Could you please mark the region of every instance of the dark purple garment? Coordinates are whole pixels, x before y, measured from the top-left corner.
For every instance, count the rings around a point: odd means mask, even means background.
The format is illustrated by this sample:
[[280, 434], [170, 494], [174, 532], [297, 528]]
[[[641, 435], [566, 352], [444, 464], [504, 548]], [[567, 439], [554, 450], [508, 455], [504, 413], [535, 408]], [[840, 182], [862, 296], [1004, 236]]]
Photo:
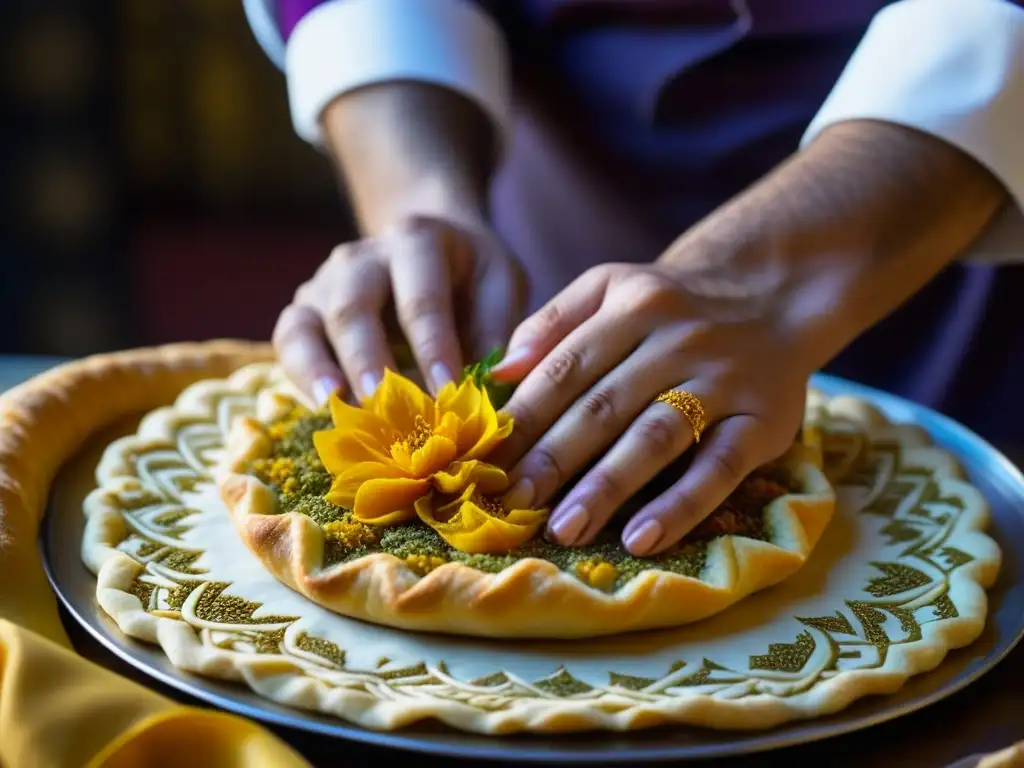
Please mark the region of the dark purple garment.
[[[753, 24], [743, 29], [727, 0], [492, 0], [481, 2], [503, 26], [512, 47], [516, 97], [512, 143], [492, 187], [494, 223], [524, 263], [532, 279], [531, 309], [535, 309], [588, 267], [607, 262], [650, 262], [681, 233], [795, 151], [802, 133], [822, 103], [884, 0], [747, 0]], [[1024, 410], [1016, 407], [1015, 393], [1024, 392], [1024, 314], [1017, 308], [1024, 285], [1024, 268], [953, 265], [880, 325], [868, 331], [827, 367], [827, 371], [899, 394], [940, 410], [996, 441], [1018, 441], [1024, 434]], [[279, 17], [285, 35], [317, 1], [278, 0]]]
[[326, 0], [276, 0], [276, 14], [279, 30], [284, 40], [288, 40], [300, 20], [312, 9], [322, 4]]

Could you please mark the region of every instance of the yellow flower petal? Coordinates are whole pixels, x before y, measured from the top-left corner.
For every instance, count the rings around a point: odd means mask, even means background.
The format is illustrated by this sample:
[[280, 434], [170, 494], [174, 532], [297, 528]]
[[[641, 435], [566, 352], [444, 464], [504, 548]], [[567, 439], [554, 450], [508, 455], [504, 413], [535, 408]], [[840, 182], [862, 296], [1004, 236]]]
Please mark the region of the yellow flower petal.
[[399, 468], [392, 464], [371, 461], [353, 464], [333, 479], [331, 490], [325, 497], [330, 503], [347, 508], [353, 508], [359, 488], [368, 481], [380, 479], [410, 479]]
[[399, 434], [410, 434], [416, 429], [418, 416], [428, 423], [429, 427], [434, 427], [436, 417], [434, 401], [410, 380], [386, 368], [383, 379], [377, 390], [364, 404], [365, 410], [374, 414]]
[[452, 412], [439, 413], [437, 420], [437, 424], [434, 429], [434, 434], [446, 437], [454, 443], [458, 443], [460, 434], [464, 428], [464, 422], [456, 413]]
[[[457, 413], [462, 422], [458, 440], [459, 454], [462, 455], [474, 449], [490, 426], [495, 422], [494, 410], [489, 401], [486, 390], [482, 390], [470, 379], [465, 379], [457, 389], [443, 390], [438, 396], [438, 408], [440, 412]], [[481, 456], [475, 455], [468, 458], [478, 458]]]
[[429, 482], [425, 480], [402, 478], [383, 478], [364, 481], [359, 487], [352, 508], [353, 516], [362, 522], [373, 525], [390, 526], [415, 518], [414, 503], [429, 491]]
[[460, 456], [463, 460], [480, 459], [484, 458], [512, 433], [514, 423], [512, 417], [508, 413], [496, 411], [490, 401], [486, 391], [482, 389], [479, 416], [479, 430], [474, 436], [474, 443], [466, 447], [460, 438]]
[[547, 510], [513, 510], [504, 518], [491, 514], [480, 505], [485, 503], [476, 493], [476, 486], [469, 486], [458, 498], [435, 509], [436, 498], [433, 494], [418, 498], [415, 503], [415, 511], [418, 517], [437, 532], [448, 543], [457, 550], [472, 554], [503, 554], [520, 546], [533, 537], [547, 516]]
[[390, 443], [389, 437], [393, 429], [390, 424], [371, 411], [350, 405], [346, 403], [335, 395], [332, 395], [329, 401], [330, 411], [335, 429], [343, 432], [358, 431], [370, 436], [383, 448]]
[[465, 423], [469, 422], [479, 413], [481, 404], [481, 392], [471, 379], [467, 379], [457, 386], [452, 382], [447, 383], [438, 394], [437, 405], [439, 413], [454, 413]]
[[478, 461], [454, 461], [446, 470], [435, 473], [432, 479], [435, 487], [440, 493], [448, 495], [455, 494], [460, 494], [470, 485], [476, 486], [477, 492], [486, 495], [492, 495], [504, 493], [509, 486], [507, 474], [497, 466]]
[[427, 477], [449, 466], [455, 458], [457, 450], [455, 443], [446, 437], [435, 435], [428, 439], [425, 444], [414, 452], [411, 458], [411, 464], [412, 474], [417, 477]]
[[315, 432], [313, 436], [313, 442], [322, 463], [331, 475], [339, 475], [355, 464], [369, 461], [387, 463], [391, 460], [389, 454], [373, 436], [361, 430], [351, 430], [334, 429]]
[[[410, 518], [414, 501], [434, 488], [449, 494], [459, 492], [471, 484], [486, 497], [507, 491], [508, 479], [502, 470], [481, 460], [512, 432], [512, 417], [495, 410], [485, 389], [478, 388], [471, 379], [446, 385], [435, 402], [412, 381], [387, 369], [377, 393], [364, 401], [362, 409], [351, 406], [335, 397], [330, 401], [334, 428], [314, 434], [314, 444], [323, 464], [334, 478], [327, 501], [352, 508], [357, 518], [377, 524], [389, 524]], [[521, 515], [510, 515], [479, 523], [482, 531], [532, 526], [532, 517], [517, 523]], [[466, 519], [474, 519], [474, 512], [467, 506]]]

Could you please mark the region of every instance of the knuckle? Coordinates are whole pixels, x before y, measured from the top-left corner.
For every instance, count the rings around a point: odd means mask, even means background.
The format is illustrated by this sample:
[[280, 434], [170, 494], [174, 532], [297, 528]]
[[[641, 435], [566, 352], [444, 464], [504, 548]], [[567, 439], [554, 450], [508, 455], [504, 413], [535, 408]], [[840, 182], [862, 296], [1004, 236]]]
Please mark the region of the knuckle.
[[507, 442], [522, 443], [536, 439], [539, 434], [539, 424], [533, 411], [511, 399], [503, 410], [513, 419], [514, 428]]
[[324, 315], [324, 321], [327, 328], [333, 333], [337, 333], [344, 329], [354, 322], [362, 312], [361, 308], [357, 303], [349, 302], [339, 302], [332, 305]]
[[547, 335], [562, 326], [564, 316], [562, 311], [557, 304], [550, 304], [538, 311], [531, 323], [531, 330], [542, 335]]
[[441, 226], [440, 222], [435, 218], [422, 214], [412, 214], [405, 217], [397, 224], [396, 231], [397, 234], [410, 237], [431, 236], [437, 233]]
[[614, 396], [610, 391], [596, 390], [584, 396], [582, 404], [585, 413], [591, 420], [603, 426], [610, 426], [616, 422], [617, 409]]
[[[684, 327], [680, 329], [677, 341], [677, 346], [682, 349], [707, 348], [709, 341], [713, 341], [712, 335], [713, 331], [713, 327], [711, 323], [701, 320], [693, 320], [686, 323]], [[721, 375], [728, 375], [726, 371]]]
[[610, 501], [615, 502], [626, 497], [630, 494], [624, 492], [626, 485], [615, 470], [608, 468], [600, 468], [595, 470], [587, 480], [587, 484], [593, 488], [593, 495], [603, 501]]
[[677, 540], [687, 533], [701, 521], [701, 515], [698, 504], [689, 496], [681, 493], [676, 493], [668, 500], [668, 504], [656, 515], [662, 522], [666, 530], [672, 532]]
[[354, 243], [343, 243], [336, 246], [332, 249], [327, 261], [328, 264], [337, 264], [349, 261], [356, 253], [358, 249]]
[[622, 265], [615, 263], [606, 263], [591, 267], [584, 272], [579, 279], [594, 282], [605, 282], [616, 277], [621, 273]]
[[294, 294], [294, 304], [315, 304], [315, 283], [311, 280], [299, 285]]
[[573, 349], [568, 349], [555, 354], [549, 362], [545, 363], [542, 369], [544, 375], [554, 386], [561, 386], [575, 377], [582, 367], [582, 358], [580, 353]]
[[642, 274], [634, 277], [628, 282], [624, 307], [629, 312], [633, 312], [660, 315], [676, 305], [678, 301], [678, 296], [674, 288], [663, 280], [655, 276], [647, 274]]
[[402, 298], [397, 304], [397, 312], [408, 322], [420, 321], [424, 319], [433, 319], [443, 313], [443, 303], [438, 296], [429, 294], [418, 294]]
[[674, 452], [680, 443], [682, 431], [678, 423], [667, 416], [656, 415], [642, 420], [638, 426], [639, 439], [648, 449], [656, 454], [668, 454]]
[[438, 246], [448, 231], [447, 225], [440, 220], [423, 214], [411, 214], [396, 222], [394, 226], [383, 238], [388, 245], [395, 246], [401, 244], [407, 246], [411, 245], [418, 248]]
[[367, 238], [340, 244], [334, 248], [328, 261], [324, 264], [324, 268], [332, 272], [337, 269], [345, 269], [350, 270], [353, 266], [376, 260], [378, 251], [376, 241]]
[[289, 304], [283, 309], [278, 318], [272, 334], [272, 342], [275, 347], [279, 348], [288, 344], [310, 326], [312, 319], [310, 309], [296, 304]]
[[722, 477], [730, 481], [739, 481], [744, 477], [747, 471], [747, 458], [737, 446], [726, 443], [718, 446], [711, 453], [709, 458], [715, 471]]
[[531, 474], [543, 479], [542, 482], [553, 487], [560, 487], [565, 478], [558, 458], [548, 446], [538, 445], [532, 452], [529, 464], [532, 470]]

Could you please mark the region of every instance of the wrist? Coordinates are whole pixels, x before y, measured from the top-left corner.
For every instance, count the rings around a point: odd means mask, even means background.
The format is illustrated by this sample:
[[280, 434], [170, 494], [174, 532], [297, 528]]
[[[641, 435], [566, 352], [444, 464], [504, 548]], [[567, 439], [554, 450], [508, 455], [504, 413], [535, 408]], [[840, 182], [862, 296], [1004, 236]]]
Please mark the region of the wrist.
[[722, 274], [740, 274], [749, 288], [771, 305], [771, 313], [814, 368], [821, 367], [864, 331], [893, 311], [970, 245], [1007, 198], [1005, 190], [986, 169], [955, 148], [935, 138], [895, 125], [865, 121], [837, 124], [764, 179], [684, 234], [662, 259], [669, 261], [702, 262], [703, 268]]
[[467, 228], [477, 228], [485, 225], [487, 218], [487, 207], [483, 195], [454, 183], [446, 176], [425, 173], [404, 186], [401, 193], [378, 201], [366, 202], [355, 206], [360, 228], [365, 236], [378, 235], [412, 218], [431, 218], [449, 222]]
[[363, 233], [372, 236], [408, 215], [456, 216], [474, 219], [482, 217], [494, 161], [495, 131], [479, 108], [460, 95], [440, 87], [419, 83], [389, 82], [351, 93], [333, 102], [324, 112], [324, 122], [330, 149]]

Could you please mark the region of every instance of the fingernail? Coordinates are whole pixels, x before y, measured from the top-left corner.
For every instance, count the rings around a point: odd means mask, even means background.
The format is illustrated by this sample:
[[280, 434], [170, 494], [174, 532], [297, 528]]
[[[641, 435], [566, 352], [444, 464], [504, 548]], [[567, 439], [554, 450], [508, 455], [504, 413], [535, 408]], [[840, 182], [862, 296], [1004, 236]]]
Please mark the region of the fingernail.
[[313, 396], [319, 407], [325, 405], [333, 394], [341, 387], [340, 383], [336, 380], [330, 377], [325, 376], [317, 379], [313, 382], [312, 389]]
[[660, 523], [655, 520], [648, 520], [627, 536], [626, 543], [627, 550], [636, 555], [643, 555], [650, 551], [660, 540], [663, 535], [663, 529]]
[[589, 515], [584, 507], [577, 505], [567, 511], [556, 515], [550, 525], [551, 533], [564, 545], [569, 545], [575, 542], [585, 529], [589, 519]]
[[535, 488], [532, 482], [527, 478], [522, 478], [513, 485], [503, 498], [503, 504], [506, 510], [510, 511], [514, 509], [530, 509], [533, 503], [535, 494]]
[[366, 372], [361, 375], [360, 380], [360, 384], [364, 397], [371, 397], [376, 391], [380, 384], [380, 377], [375, 374], [370, 372]]
[[530, 357], [531, 351], [529, 347], [519, 347], [508, 352], [499, 363], [492, 368], [492, 371], [497, 371], [512, 367], [526, 360]]
[[435, 393], [439, 392], [445, 384], [453, 381], [453, 376], [447, 367], [442, 363], [438, 362], [431, 365], [430, 372], [431, 382], [434, 389]]

